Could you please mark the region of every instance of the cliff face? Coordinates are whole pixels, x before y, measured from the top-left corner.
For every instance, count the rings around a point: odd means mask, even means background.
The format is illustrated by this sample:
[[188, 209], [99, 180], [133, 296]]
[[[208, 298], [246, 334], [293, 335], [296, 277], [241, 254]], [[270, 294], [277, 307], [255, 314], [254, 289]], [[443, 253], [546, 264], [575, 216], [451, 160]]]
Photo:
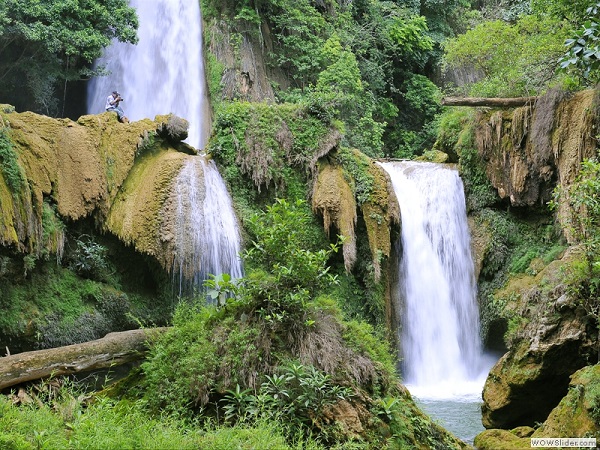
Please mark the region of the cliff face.
[[[569, 186], [575, 179], [582, 161], [596, 156], [597, 146], [596, 130], [599, 119], [599, 91], [583, 91], [570, 96], [558, 91], [552, 91], [539, 99], [534, 106], [528, 106], [506, 111], [482, 112], [476, 132], [477, 146], [485, 163], [488, 177], [501, 199], [508, 199], [513, 206], [527, 206], [544, 205], [552, 199], [552, 191], [556, 185]], [[570, 243], [575, 239], [568, 227], [573, 213], [568, 206], [567, 199], [563, 197], [558, 206], [558, 220]]]
[[[553, 197], [553, 189], [558, 186], [561, 190], [555, 218], [568, 248], [552, 262], [533, 259], [524, 274], [509, 274], [500, 290], [494, 292], [495, 301], [502, 309], [502, 314], [509, 319], [509, 332], [504, 336], [509, 349], [490, 372], [483, 391], [483, 422], [486, 428], [512, 428], [547, 421], [541, 429], [556, 431], [550, 413], [569, 391], [569, 377], [578, 369], [597, 362], [598, 328], [592, 316], [571, 284], [582, 254], [572, 227], [572, 217], [584, 213], [573, 209], [566, 194], [578, 175], [582, 161], [596, 156], [598, 151], [598, 125], [600, 118], [598, 91], [584, 91], [573, 95], [551, 92], [537, 101], [537, 105], [509, 110], [480, 112], [476, 132], [478, 152], [485, 163], [487, 175], [499, 196], [522, 216], [532, 218], [531, 210], [540, 211]], [[483, 448], [504, 448], [497, 445], [519, 445], [517, 434], [489, 430], [475, 443]], [[563, 424], [560, 433], [551, 436], [573, 436]], [[596, 421], [587, 431], [596, 433], [599, 425]], [[562, 412], [561, 421], [569, 421]], [[540, 433], [535, 436], [550, 436]]]

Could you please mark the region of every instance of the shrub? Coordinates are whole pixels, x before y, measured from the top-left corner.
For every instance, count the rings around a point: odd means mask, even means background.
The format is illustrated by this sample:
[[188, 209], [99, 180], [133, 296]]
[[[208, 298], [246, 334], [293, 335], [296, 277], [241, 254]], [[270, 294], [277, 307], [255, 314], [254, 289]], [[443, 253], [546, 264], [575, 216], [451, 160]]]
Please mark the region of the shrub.
[[74, 272], [83, 277], [100, 281], [107, 281], [113, 273], [113, 269], [108, 258], [108, 248], [96, 242], [92, 236], [86, 235], [81, 235], [76, 240], [76, 248], [71, 252], [69, 266]]

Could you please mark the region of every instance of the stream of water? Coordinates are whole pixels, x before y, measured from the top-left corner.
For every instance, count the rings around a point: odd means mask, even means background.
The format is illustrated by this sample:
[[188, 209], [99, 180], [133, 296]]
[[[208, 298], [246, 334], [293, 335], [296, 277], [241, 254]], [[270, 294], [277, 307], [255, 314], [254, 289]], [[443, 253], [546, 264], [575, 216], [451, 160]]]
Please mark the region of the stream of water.
[[463, 186], [457, 171], [445, 165], [413, 162], [391, 162], [380, 164], [390, 175], [401, 210], [402, 223], [401, 244], [401, 259], [399, 263], [399, 305], [401, 329], [400, 334], [403, 379], [408, 389], [425, 411], [460, 438], [468, 442], [482, 429], [480, 408], [482, 387], [493, 360], [483, 353], [479, 332], [479, 314], [476, 296], [477, 290], [472, 257]]

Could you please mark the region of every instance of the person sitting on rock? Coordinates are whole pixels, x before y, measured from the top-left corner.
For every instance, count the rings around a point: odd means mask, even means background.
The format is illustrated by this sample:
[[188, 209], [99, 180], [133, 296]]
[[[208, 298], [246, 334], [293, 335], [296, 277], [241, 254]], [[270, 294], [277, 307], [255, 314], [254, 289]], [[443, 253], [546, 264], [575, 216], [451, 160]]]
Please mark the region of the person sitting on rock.
[[112, 94], [107, 97], [105, 108], [106, 111], [113, 111], [117, 113], [118, 118], [119, 122], [128, 123], [129, 121], [127, 117], [125, 117], [123, 109], [118, 104], [124, 100], [117, 91], [113, 91]]

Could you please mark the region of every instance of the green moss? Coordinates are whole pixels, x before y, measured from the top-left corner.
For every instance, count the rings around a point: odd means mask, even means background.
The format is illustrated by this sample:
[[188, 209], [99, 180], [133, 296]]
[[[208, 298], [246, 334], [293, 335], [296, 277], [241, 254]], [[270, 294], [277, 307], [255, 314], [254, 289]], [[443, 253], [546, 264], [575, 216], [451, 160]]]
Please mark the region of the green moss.
[[4, 179], [7, 185], [11, 190], [14, 195], [18, 195], [25, 185], [26, 180], [22, 170], [18, 162], [18, 158], [13, 146], [12, 142], [8, 134], [7, 128], [0, 128], [0, 165]]
[[371, 171], [372, 160], [367, 156], [357, 150], [342, 147], [335, 155], [336, 159], [343, 168], [345, 172], [356, 199], [359, 206], [368, 201], [373, 191], [375, 184], [375, 179]]
[[222, 89], [223, 87], [221, 81], [225, 67], [216, 57], [211, 51], [205, 51], [205, 59], [206, 77], [210, 96], [213, 108], [220, 101], [222, 94]]
[[468, 124], [462, 131], [455, 146], [456, 152], [459, 156], [459, 170], [465, 187], [467, 202], [467, 209], [471, 212], [480, 210], [488, 206], [494, 205], [498, 200], [498, 196], [489, 179], [486, 173], [485, 165], [478, 152], [474, 139], [474, 124]]

